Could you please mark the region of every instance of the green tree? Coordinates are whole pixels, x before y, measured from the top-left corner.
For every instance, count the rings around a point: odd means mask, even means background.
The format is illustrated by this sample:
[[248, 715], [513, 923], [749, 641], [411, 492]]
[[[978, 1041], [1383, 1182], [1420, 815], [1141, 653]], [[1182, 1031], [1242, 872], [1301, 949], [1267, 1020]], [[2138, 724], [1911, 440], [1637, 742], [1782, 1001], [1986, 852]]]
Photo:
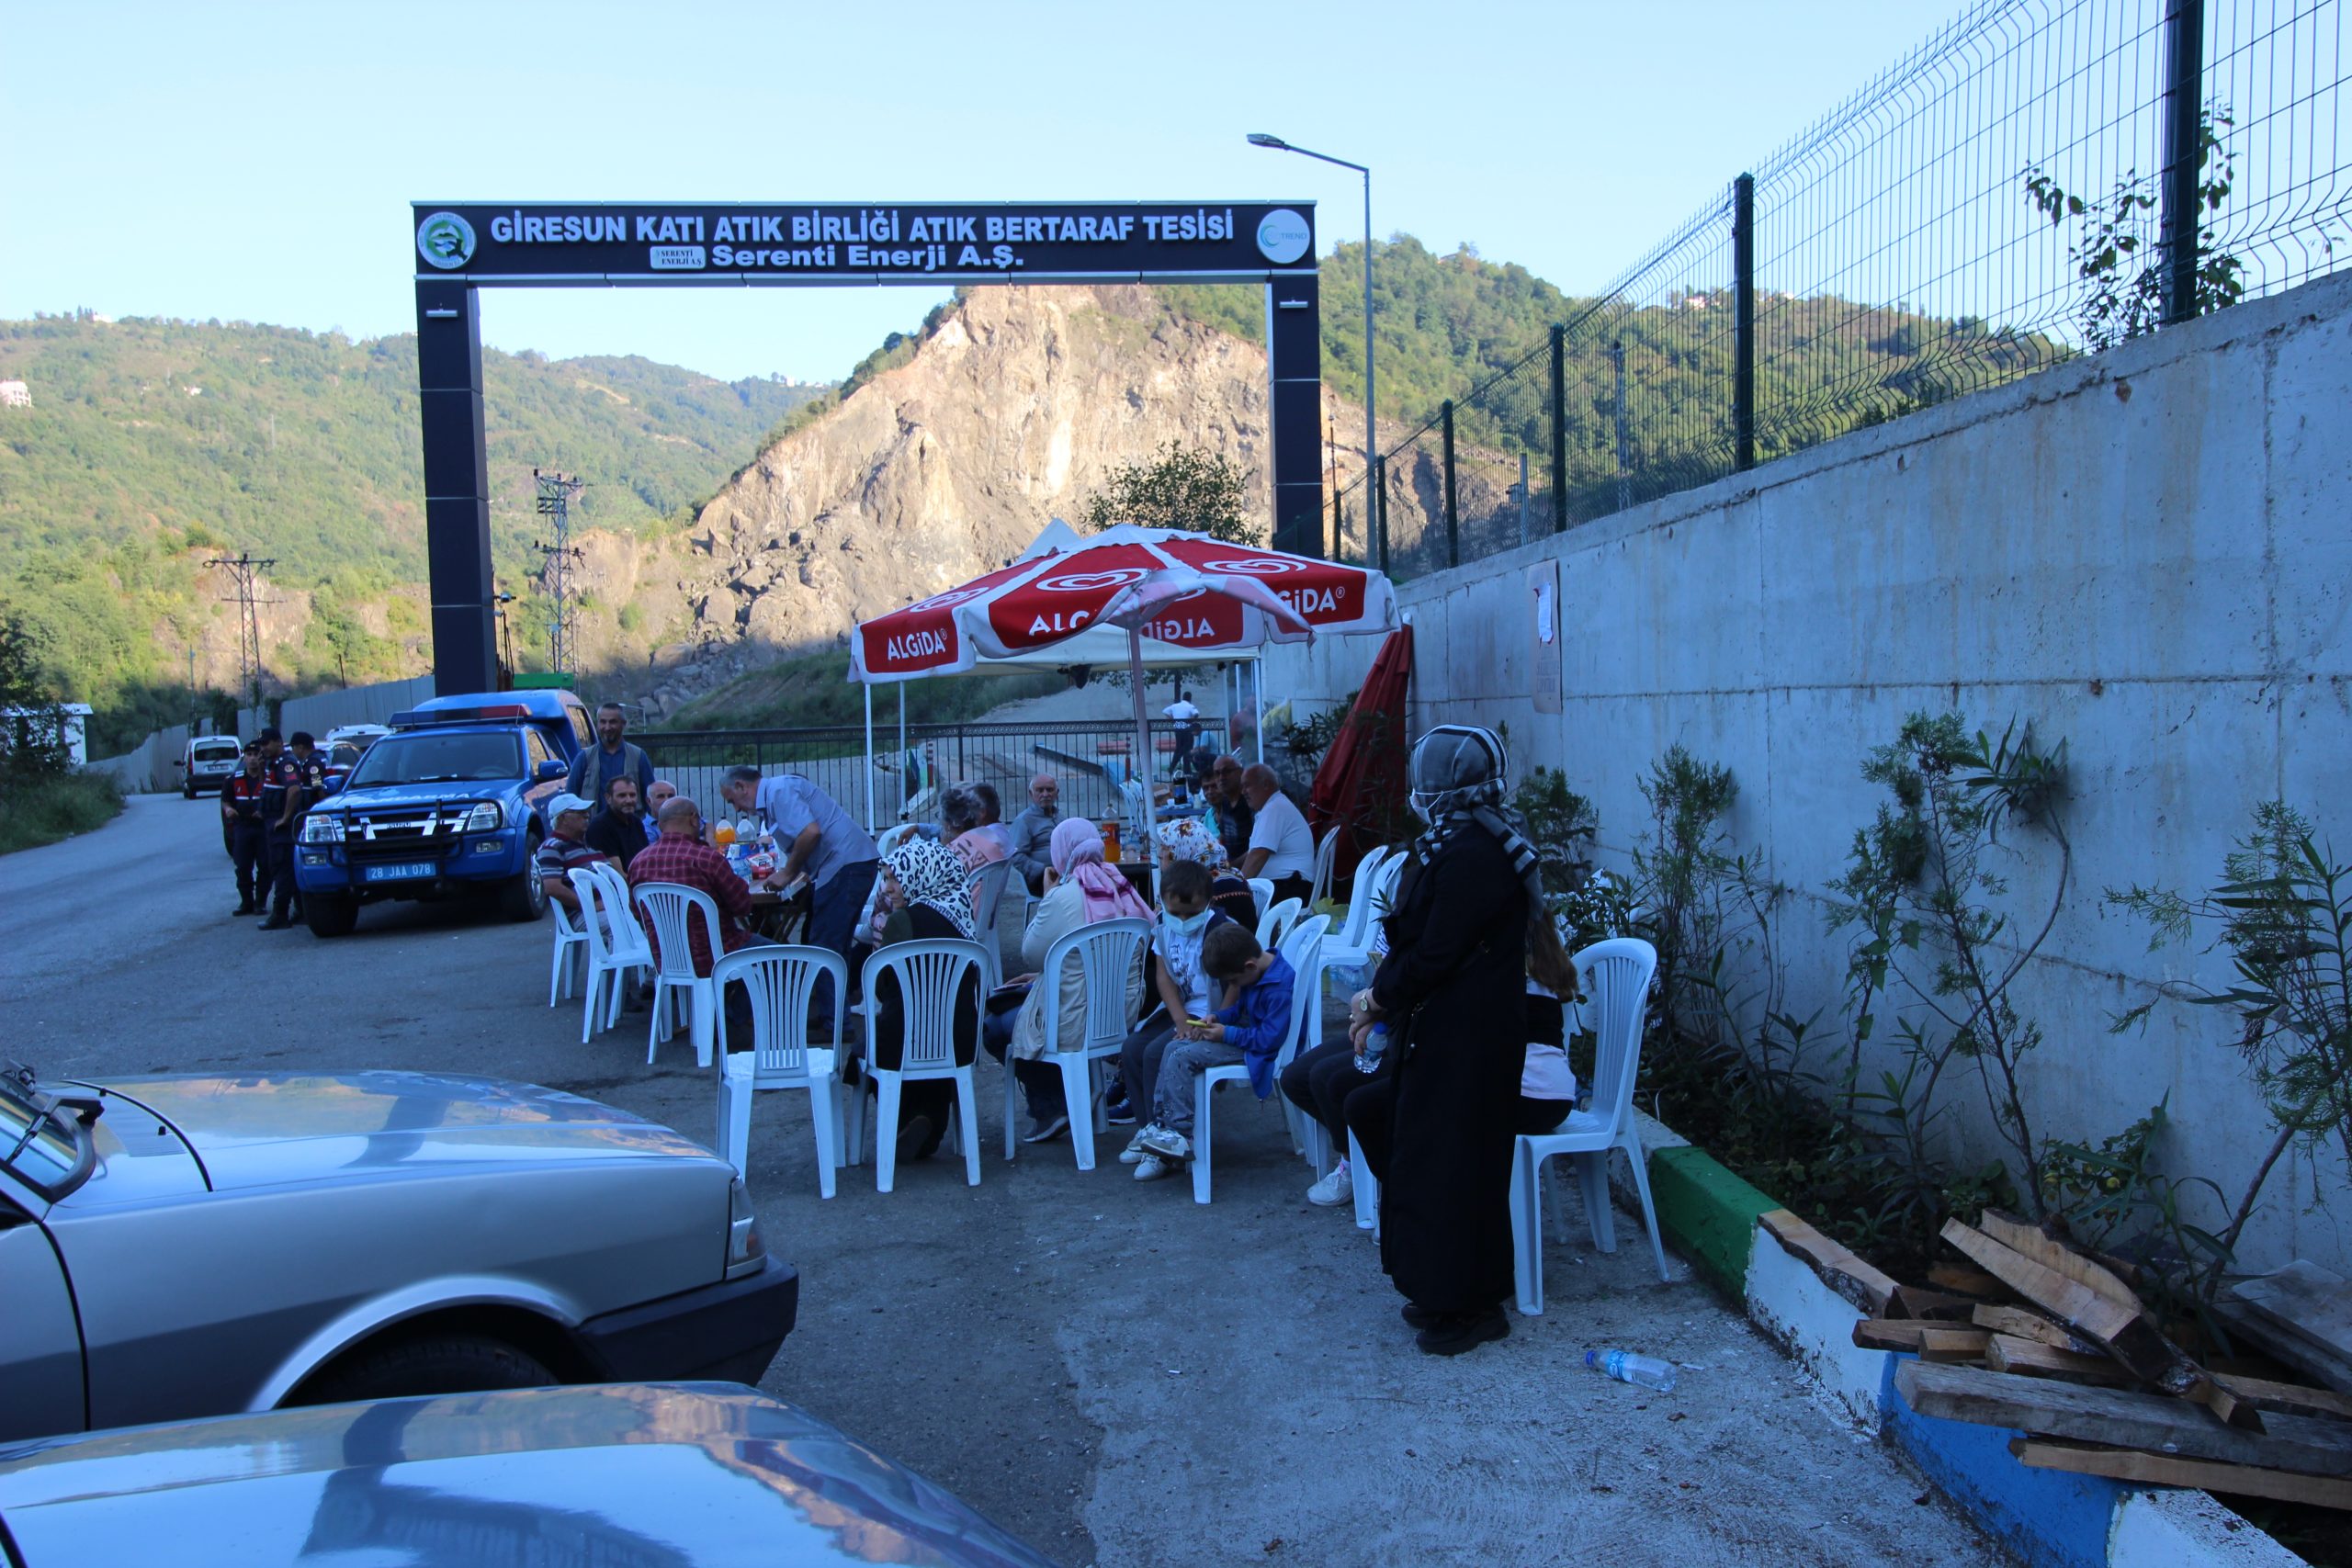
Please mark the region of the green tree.
[[1088, 498], [1080, 513], [1080, 521], [1094, 532], [1122, 523], [1193, 532], [1239, 544], [1261, 544], [1256, 529], [1247, 519], [1250, 472], [1221, 456], [1170, 440], [1150, 462], [1115, 466], [1106, 477], [1102, 488]]

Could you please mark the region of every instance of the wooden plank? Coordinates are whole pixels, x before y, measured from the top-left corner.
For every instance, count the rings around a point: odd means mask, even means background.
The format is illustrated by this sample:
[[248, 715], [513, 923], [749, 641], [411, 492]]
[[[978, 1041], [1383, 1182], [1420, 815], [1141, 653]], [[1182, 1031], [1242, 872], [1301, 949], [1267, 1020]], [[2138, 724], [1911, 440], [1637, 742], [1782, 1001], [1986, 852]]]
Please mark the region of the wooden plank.
[[2256, 1431], [2265, 1430], [2264, 1423], [2256, 1407], [2250, 1402], [2244, 1400], [2200, 1372], [2198, 1382], [2185, 1393], [2186, 1397], [2207, 1407], [2221, 1420], [2232, 1426]]
[[1954, 1219], [1945, 1224], [1940, 1236], [2029, 1300], [2109, 1351], [2129, 1371], [2169, 1393], [2185, 1394], [2196, 1385], [2201, 1374], [2154, 1326], [2136, 1305], [2116, 1302]]
[[1894, 1350], [1916, 1351], [1919, 1348], [1920, 1337], [1929, 1325], [1917, 1320], [1866, 1319], [1856, 1321], [1852, 1330], [1852, 1341], [1858, 1348]]
[[2046, 1376], [2107, 1385], [2130, 1385], [2133, 1381], [2130, 1374], [2104, 1354], [2082, 1354], [2032, 1340], [1994, 1333], [1985, 1350], [1985, 1365], [1992, 1371], [2035, 1376]]
[[1973, 1368], [1908, 1360], [1897, 1369], [1896, 1386], [1912, 1408], [1923, 1415], [2056, 1437], [2309, 1474], [2352, 1476], [2352, 1423], [2281, 1414], [2268, 1417], [2268, 1432], [2252, 1433], [2215, 1422], [2205, 1409], [2184, 1400], [2120, 1389], [2106, 1389]]
[[1980, 1303], [1972, 1313], [1971, 1323], [2000, 1335], [2038, 1342], [2054, 1348], [2083, 1354], [2102, 1354], [2098, 1345], [2077, 1337], [2063, 1325], [2029, 1308]]
[[1978, 1228], [1996, 1241], [2107, 1298], [2137, 1310], [2140, 1304], [2135, 1292], [2112, 1272], [2035, 1226], [1998, 1210], [1987, 1209], [1982, 1213]]
[[1977, 1302], [1973, 1298], [1925, 1290], [1915, 1286], [1896, 1286], [1893, 1300], [1886, 1309], [1889, 1316], [1967, 1322]]
[[2352, 1285], [2333, 1271], [2299, 1259], [2267, 1276], [2239, 1282], [2231, 1289], [2228, 1321], [2284, 1362], [2337, 1392], [2352, 1393]]
[[2352, 1396], [2289, 1383], [2227, 1373], [2209, 1372], [2213, 1381], [2239, 1398], [2256, 1405], [2259, 1409], [2324, 1416], [2352, 1418]]
[[1920, 1336], [1919, 1353], [1924, 1359], [1935, 1362], [1979, 1362], [1984, 1358], [1990, 1337], [1987, 1331], [1972, 1327], [1946, 1326], [1923, 1326]]
[[1928, 1280], [1930, 1287], [1950, 1292], [1984, 1298], [2005, 1298], [2014, 1294], [1996, 1277], [1978, 1269], [1947, 1262], [1934, 1264], [1928, 1270]]
[[2188, 1488], [2352, 1510], [2352, 1481], [2119, 1449], [2034, 1438], [2017, 1438], [2008, 1445], [2013, 1454], [2029, 1467], [2109, 1477], [2119, 1481]]
[[1759, 1223], [1790, 1251], [1806, 1262], [1831, 1289], [1871, 1315], [1881, 1315], [1896, 1287], [1894, 1280], [1791, 1212], [1781, 1208], [1759, 1216]]

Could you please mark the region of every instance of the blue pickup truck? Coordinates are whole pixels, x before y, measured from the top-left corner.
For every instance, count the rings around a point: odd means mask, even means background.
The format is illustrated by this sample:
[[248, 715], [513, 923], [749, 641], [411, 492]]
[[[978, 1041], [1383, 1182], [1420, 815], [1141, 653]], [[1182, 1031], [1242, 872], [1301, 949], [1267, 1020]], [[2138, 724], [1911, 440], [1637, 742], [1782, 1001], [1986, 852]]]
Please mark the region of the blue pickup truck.
[[390, 732], [374, 741], [338, 788], [305, 815], [298, 836], [296, 873], [305, 919], [315, 936], [341, 936], [352, 931], [361, 904], [379, 900], [445, 898], [478, 894], [494, 897], [502, 916], [520, 922], [539, 919], [547, 897], [531, 867], [534, 851], [548, 830], [543, 804], [560, 789], [573, 758], [594, 740], [589, 711], [573, 694], [551, 689], [438, 697], [392, 717]]

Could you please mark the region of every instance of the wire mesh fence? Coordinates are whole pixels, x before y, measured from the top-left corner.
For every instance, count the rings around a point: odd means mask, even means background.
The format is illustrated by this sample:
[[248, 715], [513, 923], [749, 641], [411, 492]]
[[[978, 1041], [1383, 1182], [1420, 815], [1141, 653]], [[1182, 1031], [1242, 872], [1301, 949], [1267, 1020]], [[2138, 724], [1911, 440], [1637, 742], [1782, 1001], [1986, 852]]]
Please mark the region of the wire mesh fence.
[[2334, 271], [2352, 251], [2352, 148], [2343, 0], [1983, 0], [1726, 188], [1602, 291], [1409, 432], [1334, 499], [1334, 515], [1359, 514], [1362, 558], [1407, 578], [1517, 546], [1523, 535], [1562, 529]]

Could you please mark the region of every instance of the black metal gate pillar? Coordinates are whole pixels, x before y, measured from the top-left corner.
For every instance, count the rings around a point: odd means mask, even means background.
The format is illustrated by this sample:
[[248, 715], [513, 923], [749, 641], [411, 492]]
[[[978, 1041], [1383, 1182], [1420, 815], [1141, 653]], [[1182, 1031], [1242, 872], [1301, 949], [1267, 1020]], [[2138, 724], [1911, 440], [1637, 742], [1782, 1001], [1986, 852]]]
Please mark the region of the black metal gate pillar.
[[1270, 281], [1267, 290], [1272, 470], [1273, 502], [1272, 548], [1319, 558], [1323, 554], [1323, 483], [1318, 279], [1310, 274]]
[[419, 381], [435, 694], [492, 691], [498, 687], [481, 346], [476, 288], [462, 281], [433, 279], [417, 283]]

